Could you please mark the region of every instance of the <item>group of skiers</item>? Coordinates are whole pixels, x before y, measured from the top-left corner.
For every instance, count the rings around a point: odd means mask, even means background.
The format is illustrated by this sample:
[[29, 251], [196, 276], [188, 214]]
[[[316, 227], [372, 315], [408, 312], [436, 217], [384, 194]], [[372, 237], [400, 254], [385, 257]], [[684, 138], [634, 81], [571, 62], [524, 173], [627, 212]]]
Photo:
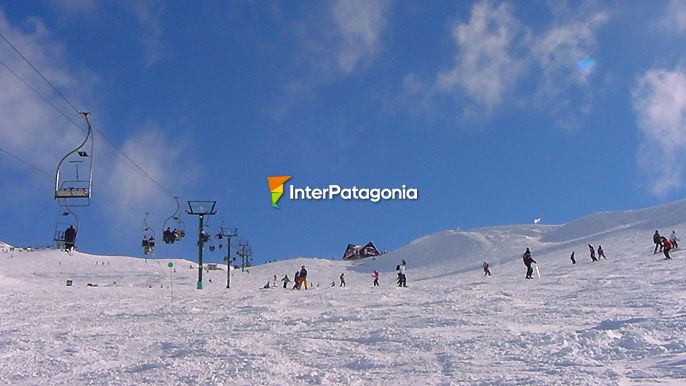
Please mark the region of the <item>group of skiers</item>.
[[[307, 282], [307, 271], [304, 265], [301, 269], [295, 272], [292, 289], [308, 289]], [[407, 280], [405, 271], [406, 267], [406, 261], [402, 260], [400, 265], [399, 263], [396, 268], [398, 276], [396, 283], [399, 287], [407, 287]], [[378, 271], [374, 270], [372, 274], [373, 282], [373, 286], [379, 286], [380, 273]], [[263, 288], [276, 288], [276, 275], [274, 275], [273, 282], [267, 281]], [[339, 287], [346, 287], [345, 275], [346, 274], [342, 273], [339, 277]], [[281, 280], [283, 284], [283, 288], [286, 289], [291, 281], [287, 274]], [[330, 283], [332, 287], [336, 285], [335, 280]]]
[[181, 240], [185, 235], [185, 231], [174, 228], [176, 229], [172, 230], [170, 227], [166, 227], [168, 228], [163, 232], [163, 241], [167, 244], [172, 244], [177, 241]]
[[669, 239], [660, 235], [658, 230], [656, 230], [653, 236], [653, 241], [655, 245], [654, 254], [658, 254], [658, 249], [659, 247], [659, 252], [663, 252], [665, 259], [671, 259], [669, 252], [674, 248], [678, 248], [678, 242], [679, 240], [674, 230]]

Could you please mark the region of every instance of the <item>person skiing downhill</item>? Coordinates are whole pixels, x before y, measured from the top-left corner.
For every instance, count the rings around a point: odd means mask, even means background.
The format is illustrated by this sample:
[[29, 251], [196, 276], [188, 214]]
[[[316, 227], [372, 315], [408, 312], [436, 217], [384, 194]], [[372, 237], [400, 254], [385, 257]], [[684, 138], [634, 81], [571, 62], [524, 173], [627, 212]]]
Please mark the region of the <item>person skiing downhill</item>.
[[663, 248], [661, 241], [662, 238], [658, 231], [659, 230], [656, 230], [653, 236], [653, 240], [655, 244], [654, 254], [657, 254], [658, 252], [658, 248], [659, 246], [659, 251], [662, 252]]
[[526, 279], [533, 279], [532, 274], [533, 274], [533, 270], [532, 263], [536, 263], [536, 261], [532, 258], [532, 254], [529, 249], [528, 247], [523, 255], [522, 254], [524, 264], [527, 268]]
[[675, 232], [676, 231], [673, 231], [669, 239], [670, 243], [671, 243], [673, 248], [678, 248], [678, 242], [679, 240]]
[[488, 263], [484, 261], [483, 264], [484, 276], [491, 276], [491, 271], [490, 273], [489, 265]]
[[593, 245], [592, 244], [588, 244], [588, 245], [590, 252], [590, 256], [593, 262], [598, 261], [596, 257], [596, 253]]
[[284, 275], [284, 279], [283, 277], [281, 280], [283, 283], [283, 288], [286, 289], [288, 284], [290, 281], [290, 280], [287, 275]]
[[341, 274], [339, 278], [340, 282], [340, 287], [345, 287], [346, 285], [345, 280], [344, 273], [341, 273]]
[[669, 240], [666, 239], [668, 238], [662, 237], [663, 253], [665, 255], [665, 259], [671, 259], [669, 252], [672, 248], [672, 246]]
[[602, 258], [607, 259], [605, 255], [601, 245], [599, 245], [597, 251], [598, 255], [598, 259], [600, 259], [600, 257], [604, 257]]
[[379, 271], [378, 273], [375, 269], [372, 276], [374, 280], [373, 285], [375, 286], [379, 286]]
[[573, 251], [571, 254], [570, 258], [574, 266], [576, 263], [575, 256], [575, 252]]

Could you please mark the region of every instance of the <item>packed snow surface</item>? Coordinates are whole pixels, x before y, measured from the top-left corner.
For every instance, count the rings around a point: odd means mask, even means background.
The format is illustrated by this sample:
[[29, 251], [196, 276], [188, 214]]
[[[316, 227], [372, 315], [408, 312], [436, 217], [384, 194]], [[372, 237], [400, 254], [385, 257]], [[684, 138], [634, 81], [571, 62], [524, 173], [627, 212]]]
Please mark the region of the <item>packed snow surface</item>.
[[[660, 207], [627, 212], [599, 213], [562, 225], [521, 225], [443, 232], [420, 238], [404, 247], [378, 258], [352, 262], [305, 258], [291, 259], [232, 272], [231, 289], [226, 289], [226, 270], [204, 272], [205, 289], [196, 290], [197, 263], [186, 260], [162, 260], [43, 251], [0, 253], [0, 384], [275, 384], [415, 385], [434, 384], [684, 384], [686, 379], [686, 255], [675, 249], [672, 261], [653, 253], [652, 234], [657, 229], [686, 236], [686, 201]], [[303, 265], [307, 266], [310, 290], [281, 289], [284, 274], [290, 277]], [[540, 269], [541, 279], [526, 280], [521, 254], [529, 246]], [[402, 258], [407, 261], [408, 288], [395, 287], [395, 268]], [[603, 246], [608, 259], [591, 263], [587, 243]], [[372, 288], [372, 271], [381, 271], [381, 286]], [[494, 276], [483, 277], [482, 262], [489, 261]], [[277, 276], [277, 288], [262, 289], [273, 276]], [[339, 287], [338, 277], [345, 272], [347, 287]], [[578, 264], [572, 266], [569, 256], [575, 250]]]

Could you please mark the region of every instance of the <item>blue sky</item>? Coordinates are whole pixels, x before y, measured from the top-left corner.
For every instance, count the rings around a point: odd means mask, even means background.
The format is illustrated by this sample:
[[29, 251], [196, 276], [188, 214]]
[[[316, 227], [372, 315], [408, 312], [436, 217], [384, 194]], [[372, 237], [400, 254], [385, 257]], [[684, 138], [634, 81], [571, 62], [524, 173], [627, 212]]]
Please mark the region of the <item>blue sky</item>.
[[[447, 229], [531, 222], [537, 216], [548, 224], [561, 223], [596, 211], [638, 208], [682, 198], [685, 191], [686, 117], [686, 3], [674, 1], [648, 2], [413, 2], [385, 1], [196, 2], [57, 0], [0, 3], [0, 29], [79, 109], [91, 111], [95, 126], [165, 188], [161, 189], [120, 160], [120, 156], [101, 140], [96, 142], [93, 204], [80, 210], [79, 249], [96, 253], [139, 255], [144, 213], [148, 211], [160, 238], [162, 220], [174, 210], [174, 193], [185, 199], [217, 199], [220, 213], [209, 221], [212, 232], [221, 224], [238, 226], [241, 238], [251, 242], [257, 261], [298, 256], [340, 257], [347, 243], [375, 242], [381, 249], [393, 250], [420, 236]], [[80, 139], [81, 133], [5, 68], [0, 67], [0, 146], [51, 175], [59, 158]], [[44, 245], [50, 242], [58, 210], [52, 196], [52, 178], [0, 153], [2, 240], [19, 245]], [[271, 208], [266, 176], [291, 174], [293, 185], [396, 186], [404, 184], [420, 189], [420, 200], [399, 202], [289, 201], [284, 197], [279, 210]], [[78, 118], [2, 41], [0, 59], [61, 110]], [[158, 247], [156, 257], [195, 257], [194, 243], [187, 239], [179, 245]], [[186, 219], [190, 231], [197, 228], [195, 217]]]

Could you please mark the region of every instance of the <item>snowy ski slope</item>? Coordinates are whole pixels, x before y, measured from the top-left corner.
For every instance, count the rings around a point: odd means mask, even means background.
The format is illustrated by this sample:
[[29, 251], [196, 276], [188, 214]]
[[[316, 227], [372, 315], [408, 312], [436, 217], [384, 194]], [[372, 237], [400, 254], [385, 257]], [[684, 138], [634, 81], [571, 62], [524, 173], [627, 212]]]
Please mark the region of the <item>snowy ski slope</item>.
[[[334, 384], [357, 385], [398, 384], [686, 384], [686, 254], [677, 250], [670, 262], [653, 253], [652, 234], [656, 228], [666, 235], [675, 230], [686, 239], [686, 200], [654, 208], [614, 213], [598, 213], [561, 225], [518, 225], [444, 232], [419, 238], [404, 247], [372, 260], [348, 262], [306, 258], [292, 259], [250, 268], [250, 273], [233, 272], [231, 290], [226, 289], [226, 270], [205, 272], [205, 290], [194, 290], [197, 273], [193, 261], [171, 259], [177, 272], [171, 272], [175, 299], [171, 301], [169, 260], [148, 260], [117, 256], [95, 256], [77, 252], [72, 256], [56, 251], [0, 253], [0, 384], [275, 384]], [[313, 289], [300, 291], [261, 287], [274, 276], [289, 276], [306, 264]], [[529, 246], [540, 266], [542, 279], [526, 280], [520, 254]], [[395, 267], [402, 258], [408, 261], [408, 289], [395, 288]], [[602, 244], [609, 259], [591, 263], [586, 243]], [[373, 289], [371, 271], [381, 271], [381, 286]], [[484, 278], [480, 267], [487, 259], [494, 276]], [[345, 271], [347, 288], [339, 288], [337, 277]], [[576, 251], [576, 267], [569, 261], [570, 252]]]

